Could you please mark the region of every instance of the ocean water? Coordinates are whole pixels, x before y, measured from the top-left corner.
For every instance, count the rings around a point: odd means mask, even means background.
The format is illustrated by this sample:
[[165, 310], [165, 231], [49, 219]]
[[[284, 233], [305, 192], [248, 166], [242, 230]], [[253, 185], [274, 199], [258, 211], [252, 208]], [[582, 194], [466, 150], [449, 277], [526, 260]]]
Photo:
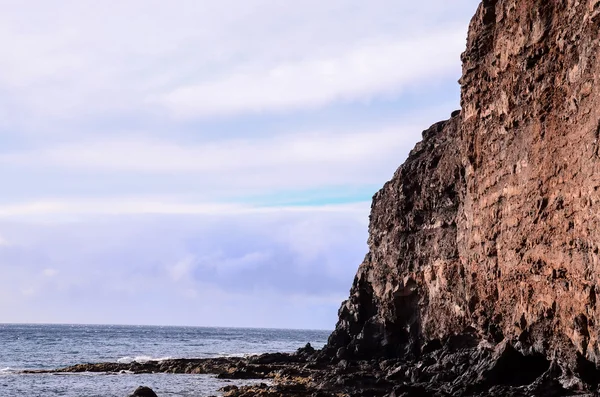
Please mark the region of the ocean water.
[[[216, 395], [219, 388], [231, 384], [232, 381], [220, 380], [208, 375], [136, 374], [21, 374], [22, 369], [53, 369], [81, 363], [94, 362], [126, 362], [170, 358], [197, 358], [227, 356], [239, 356], [269, 352], [292, 352], [309, 342], [318, 349], [325, 344], [330, 331], [222, 328], [138, 326], [82, 325], [24, 325], [0, 324], [0, 397], [43, 396], [90, 397], [125, 397], [140, 385], [146, 385], [154, 389], [160, 397], [167, 396], [196, 397]], [[233, 381], [236, 385], [242, 382]]]

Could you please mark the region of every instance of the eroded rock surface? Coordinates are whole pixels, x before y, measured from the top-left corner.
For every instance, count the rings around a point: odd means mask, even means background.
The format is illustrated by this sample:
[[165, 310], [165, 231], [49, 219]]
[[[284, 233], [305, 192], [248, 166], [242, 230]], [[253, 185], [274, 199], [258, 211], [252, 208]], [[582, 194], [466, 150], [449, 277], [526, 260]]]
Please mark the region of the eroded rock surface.
[[342, 358], [389, 357], [419, 360], [422, 355], [456, 335], [475, 334], [479, 344], [506, 344], [526, 357], [538, 357], [559, 368], [553, 374], [570, 388], [594, 389], [599, 380], [596, 367], [600, 362], [597, 292], [600, 281], [600, 140], [600, 0], [483, 0], [471, 22], [466, 49], [462, 56], [461, 112], [445, 122], [433, 125], [388, 183], [374, 196], [370, 221], [369, 251], [359, 269], [348, 299], [340, 308], [338, 325], [328, 344], [327, 355]]

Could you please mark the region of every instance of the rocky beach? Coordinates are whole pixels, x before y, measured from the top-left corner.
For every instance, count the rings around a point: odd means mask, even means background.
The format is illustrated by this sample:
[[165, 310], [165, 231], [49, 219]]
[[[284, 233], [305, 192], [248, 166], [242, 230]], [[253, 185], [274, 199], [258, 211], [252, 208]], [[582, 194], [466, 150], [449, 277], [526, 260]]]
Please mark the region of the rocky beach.
[[596, 395], [600, 376], [600, 316], [596, 295], [600, 282], [600, 61], [600, 0], [483, 0], [471, 22], [465, 51], [462, 56], [461, 109], [423, 132], [422, 138], [393, 177], [373, 198], [369, 229], [369, 251], [359, 268], [347, 300], [341, 304], [337, 326], [324, 349], [316, 350], [309, 345], [293, 354], [274, 353], [244, 358], [217, 358], [75, 365], [50, 372], [107, 372], [211, 374], [225, 379], [258, 379], [266, 382], [239, 387], [234, 384], [223, 389], [224, 396], [398, 397], [407, 396], [537, 396]]
[[[247, 358], [221, 358], [164, 360], [139, 363], [108, 363], [84, 364], [48, 371], [26, 371], [30, 373], [128, 373], [139, 374], [156, 373], [213, 375], [220, 379], [232, 379], [232, 384], [221, 389], [222, 395], [228, 397], [330, 397], [353, 396], [394, 397], [407, 396], [551, 396], [576, 395], [562, 387], [557, 377], [561, 375], [560, 368], [539, 356], [524, 356], [506, 343], [494, 347], [490, 346], [483, 347], [475, 335], [470, 336], [462, 335], [450, 339], [433, 351], [424, 353], [416, 360], [399, 359], [347, 360], [327, 356], [324, 350], [316, 350], [309, 345], [292, 354], [282, 353], [270, 353]], [[262, 380], [258, 383], [244, 386], [236, 386], [235, 380]]]

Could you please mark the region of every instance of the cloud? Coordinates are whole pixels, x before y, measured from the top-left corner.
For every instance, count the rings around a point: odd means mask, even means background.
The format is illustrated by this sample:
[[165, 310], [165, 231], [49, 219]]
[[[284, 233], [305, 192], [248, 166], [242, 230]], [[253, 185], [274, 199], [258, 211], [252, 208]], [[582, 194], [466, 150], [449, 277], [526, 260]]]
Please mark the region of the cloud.
[[[464, 45], [467, 20], [475, 9], [478, 0], [433, 1], [424, 6], [388, 0], [361, 3], [333, 0], [324, 3], [313, 0], [285, 4], [262, 0], [237, 1], [225, 0], [219, 2], [178, 0], [175, 5], [154, 1], [111, 2], [108, 8], [94, 1], [82, 2], [62, 1], [60, 16], [48, 2], [32, 0], [26, 3], [3, 2], [3, 13], [0, 17], [0, 43], [4, 55], [0, 61], [0, 90], [7, 118], [37, 129], [45, 118], [56, 120], [77, 120], [101, 115], [136, 114], [151, 118], [165, 107], [176, 116], [191, 117], [312, 108], [336, 101], [362, 100], [381, 95], [396, 94], [414, 82], [447, 75], [448, 70], [458, 71], [458, 56]], [[19, 117], [26, 109], [29, 117]]]
[[206, 203], [201, 202], [197, 203], [173, 200], [148, 199], [143, 197], [131, 198], [126, 198], [53, 200], [16, 204], [10, 204], [0, 205], [0, 218], [26, 217], [31, 218], [49, 216], [63, 216], [136, 215], [154, 214], [171, 215], [212, 215], [226, 217], [249, 214], [298, 213], [320, 213], [324, 212], [339, 213], [362, 213], [369, 203], [356, 203], [341, 205], [297, 206], [266, 206], [268, 207], [234, 204]]
[[196, 266], [196, 261], [194, 256], [189, 255], [184, 258], [171, 265], [167, 265], [167, 270], [171, 279], [176, 282], [189, 277], [192, 271]]
[[[208, 255], [204, 255], [198, 258], [198, 266], [202, 268], [202, 271], [206, 271], [213, 272], [221, 277], [225, 277], [229, 275], [235, 275], [243, 271], [255, 270], [265, 263], [267, 263], [273, 260], [273, 254], [270, 252], [244, 252], [236, 256], [231, 256], [231, 252], [218, 251]], [[272, 248], [266, 248], [270, 250]]]
[[377, 95], [397, 94], [410, 87], [434, 79], [444, 78], [458, 69], [457, 55], [464, 48], [465, 36], [464, 28], [449, 31], [439, 31], [430, 36], [396, 42], [366, 43], [337, 56], [271, 65], [254, 71], [238, 72], [200, 84], [180, 87], [151, 101], [162, 104], [178, 117], [195, 117], [257, 112], [289, 110], [322, 106], [332, 102], [370, 99]]
[[57, 275], [59, 273], [58, 270], [50, 268], [47, 268], [43, 270], [43, 275], [46, 277], [53, 277]]
[[[159, 197], [175, 190], [173, 184], [181, 184], [178, 194], [200, 195], [203, 202], [223, 200], [243, 202], [252, 196], [271, 196], [288, 191], [298, 192], [318, 189], [340, 190], [368, 186], [367, 194], [363, 194], [360, 200], [368, 199], [375, 190], [374, 186], [381, 184], [393, 173], [419, 135], [421, 128], [407, 123], [340, 132], [328, 130], [289, 133], [278, 136], [257, 137], [253, 139], [239, 137], [210, 142], [183, 143], [139, 137], [132, 137], [128, 139], [82, 140], [78, 142], [49, 145], [37, 149], [15, 150], [0, 155], [0, 163], [9, 175], [45, 172], [53, 172], [53, 179], [65, 181], [77, 177], [81, 182], [69, 186], [86, 193], [90, 178], [100, 178], [108, 186], [117, 182], [120, 189], [127, 189], [151, 178], [153, 182], [142, 185], [159, 187], [153, 194]], [[26, 211], [45, 211], [44, 206], [57, 206], [55, 202], [44, 197], [43, 202], [20, 204], [9, 210], [17, 213], [26, 204]], [[157, 207], [158, 203], [149, 203], [143, 199], [138, 203], [127, 204], [132, 200], [126, 200], [121, 206], [133, 205], [142, 213], [147, 206]], [[25, 189], [43, 191], [46, 197], [56, 184], [43, 189], [27, 183]], [[0, 208], [0, 215], [10, 209]], [[15, 188], [23, 183], [15, 181]], [[139, 196], [134, 190], [131, 195]]]
[[315, 163], [360, 162], [378, 153], [394, 151], [397, 147], [406, 145], [406, 133], [414, 133], [414, 129], [404, 126], [390, 127], [383, 129], [342, 134], [324, 132], [310, 132], [277, 137], [225, 140], [197, 145], [178, 145], [171, 142], [142, 140], [97, 141], [58, 145], [38, 150], [4, 155], [0, 156], [0, 162], [4, 164], [26, 166], [75, 167], [95, 170], [153, 172], [211, 172], [242, 168], [275, 167]]
[[[6, 293], [5, 306], [0, 305], [0, 316], [6, 321], [38, 321], [51, 313], [55, 315], [53, 321], [150, 323], [165, 324], [261, 326], [300, 326], [306, 328], [331, 328], [340, 300], [346, 295], [356, 268], [365, 251], [367, 207], [360, 211], [339, 209], [334, 211], [306, 210], [302, 212], [289, 211], [251, 212], [228, 217], [203, 215], [147, 215], [134, 217], [123, 215], [85, 219], [72, 222], [25, 223], [0, 221], [9, 238], [17, 243], [9, 250], [0, 250], [0, 289]], [[305, 236], [300, 242], [290, 237], [280, 238], [290, 230], [298, 237], [298, 229], [315, 231], [312, 239]], [[98, 303], [100, 310], [86, 313], [81, 307]], [[301, 255], [299, 244], [311, 255]], [[141, 307], [154, 308], [146, 314]], [[27, 309], [17, 315], [17, 308]], [[53, 306], [60, 307], [61, 313], [57, 313]], [[254, 319], [246, 313], [257, 313]]]

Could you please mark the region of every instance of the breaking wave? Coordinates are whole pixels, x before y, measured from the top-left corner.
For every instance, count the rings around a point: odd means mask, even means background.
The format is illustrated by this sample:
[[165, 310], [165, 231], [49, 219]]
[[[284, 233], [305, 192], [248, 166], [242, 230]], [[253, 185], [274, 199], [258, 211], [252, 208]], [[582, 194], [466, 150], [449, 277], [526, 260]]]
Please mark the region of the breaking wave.
[[120, 358], [116, 361], [122, 364], [129, 364], [134, 362], [141, 363], [145, 363], [151, 361], [164, 361], [170, 359], [172, 359], [172, 357], [163, 357], [157, 358], [149, 356], [138, 356], [134, 357], [127, 356]]

